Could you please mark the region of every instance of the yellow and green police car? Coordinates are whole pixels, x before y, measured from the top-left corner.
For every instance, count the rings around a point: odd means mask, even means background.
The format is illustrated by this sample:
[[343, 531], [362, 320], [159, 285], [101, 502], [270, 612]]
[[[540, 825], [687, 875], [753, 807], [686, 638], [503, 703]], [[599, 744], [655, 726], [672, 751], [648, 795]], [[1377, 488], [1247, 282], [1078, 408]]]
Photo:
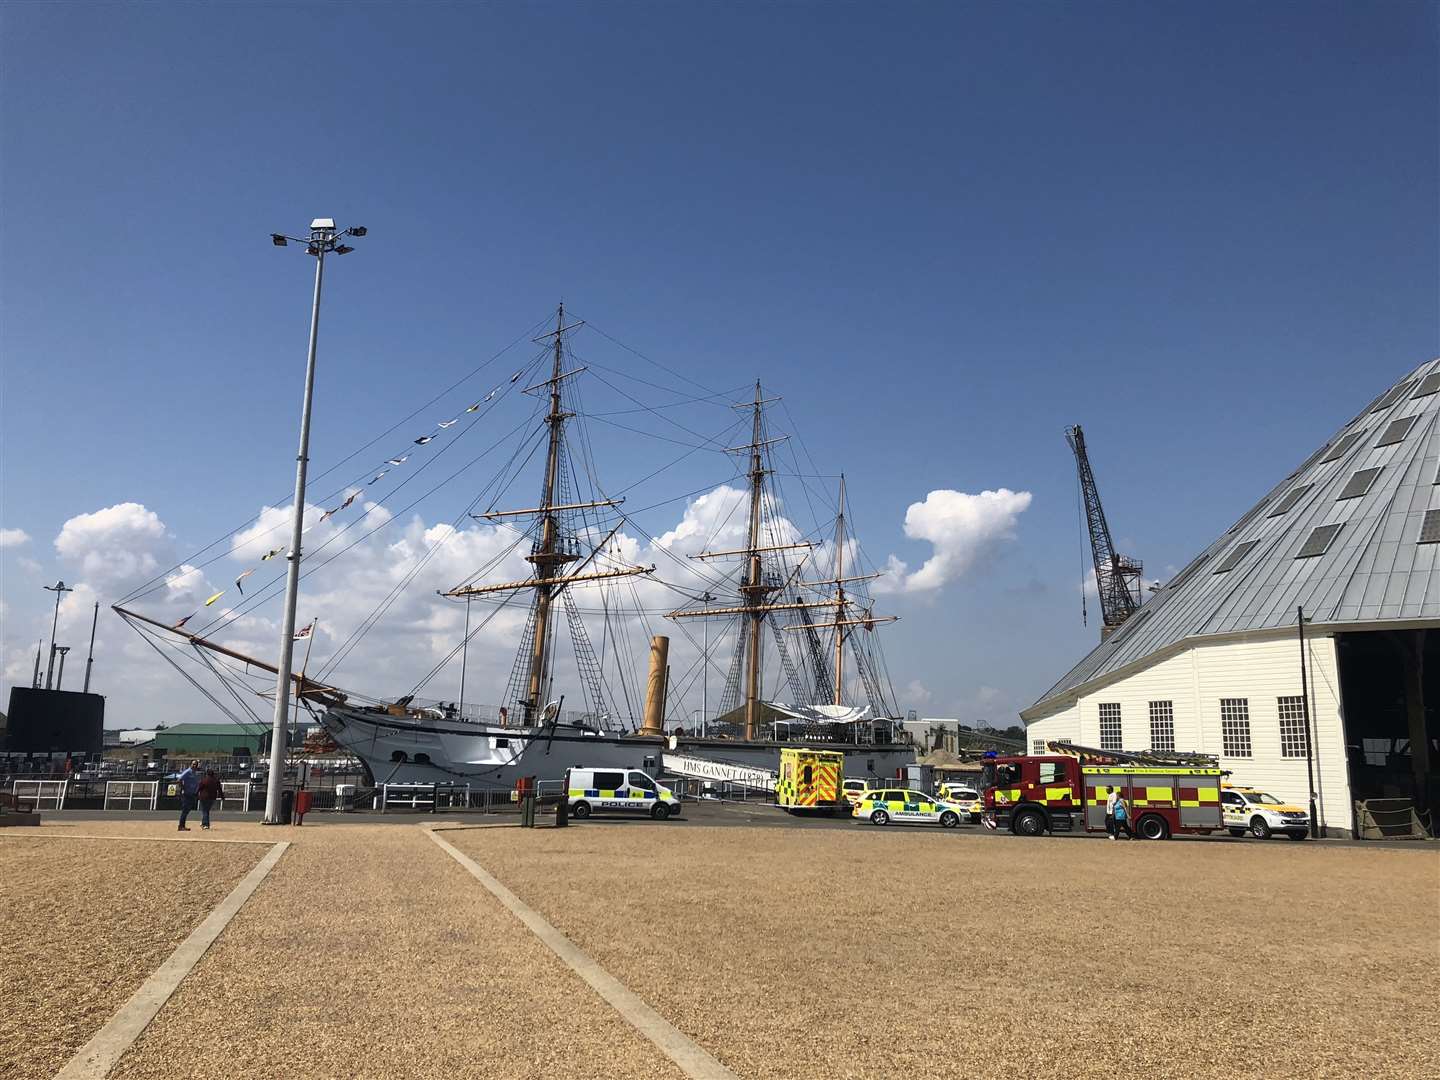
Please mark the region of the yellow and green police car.
[[965, 810], [969, 820], [973, 822], [980, 822], [984, 811], [983, 800], [978, 790], [971, 785], [952, 782], [940, 785], [939, 794], [940, 800], [960, 804]]
[[946, 828], [956, 827], [968, 811], [961, 804], [939, 799], [912, 789], [877, 788], [865, 791], [855, 805], [852, 813], [855, 818], [869, 821], [877, 826], [893, 823], [937, 823]]

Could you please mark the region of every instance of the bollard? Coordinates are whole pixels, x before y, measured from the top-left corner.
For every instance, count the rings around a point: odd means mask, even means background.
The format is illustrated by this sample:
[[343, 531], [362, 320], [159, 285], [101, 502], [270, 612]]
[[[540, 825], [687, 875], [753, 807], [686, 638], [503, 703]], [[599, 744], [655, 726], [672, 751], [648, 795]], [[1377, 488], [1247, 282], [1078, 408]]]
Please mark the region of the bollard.
[[568, 826], [568, 792], [562, 791], [556, 807], [554, 826], [557, 827], [564, 827]]

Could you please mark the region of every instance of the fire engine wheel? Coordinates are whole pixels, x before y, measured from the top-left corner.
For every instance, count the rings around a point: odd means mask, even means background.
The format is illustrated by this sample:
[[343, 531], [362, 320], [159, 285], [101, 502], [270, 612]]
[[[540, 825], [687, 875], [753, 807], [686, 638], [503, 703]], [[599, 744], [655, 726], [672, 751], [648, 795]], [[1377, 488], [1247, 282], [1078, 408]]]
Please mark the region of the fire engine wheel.
[[574, 818], [581, 819], [589, 817], [591, 813], [591, 808], [588, 803], [582, 801], [574, 804], [569, 811], [569, 815]]
[[1158, 815], [1151, 814], [1142, 817], [1137, 824], [1137, 831], [1139, 836], [1144, 839], [1155, 840], [1169, 839], [1169, 827], [1164, 818]]
[[1264, 840], [1269, 838], [1271, 834], [1271, 829], [1267, 822], [1261, 817], [1257, 815], [1251, 821], [1250, 826], [1251, 832], [1256, 838]]
[[670, 807], [662, 803], [657, 803], [651, 810], [650, 815], [654, 820], [661, 821], [667, 820], [671, 815]]
[[939, 824], [945, 828], [951, 828], [956, 827], [959, 823], [959, 817], [954, 811], [945, 811], [940, 815]]
[[1015, 817], [1013, 828], [1016, 835], [1031, 836], [1041, 836], [1046, 830], [1046, 825], [1044, 817], [1038, 810], [1023, 810]]
[[888, 824], [890, 819], [889, 815], [885, 810], [877, 809], [870, 815], [870, 820], [873, 824], [882, 826]]

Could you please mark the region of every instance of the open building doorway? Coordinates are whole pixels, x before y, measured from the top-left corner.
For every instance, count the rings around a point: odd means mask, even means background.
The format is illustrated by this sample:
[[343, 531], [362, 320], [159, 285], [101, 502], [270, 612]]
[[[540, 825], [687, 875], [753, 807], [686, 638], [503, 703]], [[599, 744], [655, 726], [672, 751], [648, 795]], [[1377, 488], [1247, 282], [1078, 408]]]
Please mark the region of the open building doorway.
[[1352, 800], [1358, 801], [1383, 798], [1410, 799], [1433, 825], [1440, 802], [1440, 671], [1440, 628], [1425, 630], [1382, 630], [1337, 634], [1336, 642]]

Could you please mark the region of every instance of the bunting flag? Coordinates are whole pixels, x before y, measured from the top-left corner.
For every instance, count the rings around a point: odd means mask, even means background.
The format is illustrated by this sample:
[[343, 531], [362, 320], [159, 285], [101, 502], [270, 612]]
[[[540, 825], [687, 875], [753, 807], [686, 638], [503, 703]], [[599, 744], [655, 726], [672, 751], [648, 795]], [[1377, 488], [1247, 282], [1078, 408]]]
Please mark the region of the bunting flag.
[[358, 491], [349, 495], [337, 509], [337, 512], [346, 509], [354, 503], [358, 495]]
[[415, 439], [414, 443], [418, 445], [424, 445], [431, 441], [433, 441], [434, 437], [433, 435], [426, 435]]
[[381, 469], [369, 482], [369, 484], [377, 483], [380, 479], [384, 477], [389, 470], [387, 469]]
[[523, 369], [519, 370], [511, 377], [510, 382], [512, 385], [518, 381], [523, 373]]
[[484, 402], [483, 401], [479, 401], [466, 408], [465, 413], [472, 413], [478, 410]]
[[334, 509], [329, 509], [324, 512], [316, 523], [317, 525], [326, 521], [337, 512], [338, 508]]
[[310, 637], [314, 624], [312, 620], [312, 623], [296, 631], [294, 635], [294, 640], [300, 640]]
[[494, 398], [499, 391], [500, 387], [496, 387], [489, 392], [482, 401], [482, 404], [488, 402]]
[[407, 461], [409, 455], [404, 455], [395, 458], [387, 459], [387, 464], [394, 466], [401, 465]]
[[261, 561], [267, 561], [281, 553], [283, 549], [273, 549], [262, 556]]
[[447, 429], [457, 423], [459, 419], [453, 419], [446, 421], [442, 421], [438, 423], [438, 427], [442, 429]]
[[217, 592], [211, 596], [204, 602], [204, 606], [211, 606], [220, 598], [224, 595], [224, 590]]
[[234, 585], [240, 592], [242, 596], [244, 595], [241, 583], [255, 572], [253, 567], [242, 572], [235, 580]]
[[192, 613], [184, 617], [174, 624], [173, 629], [182, 629], [186, 624], [196, 613], [192, 611]]

